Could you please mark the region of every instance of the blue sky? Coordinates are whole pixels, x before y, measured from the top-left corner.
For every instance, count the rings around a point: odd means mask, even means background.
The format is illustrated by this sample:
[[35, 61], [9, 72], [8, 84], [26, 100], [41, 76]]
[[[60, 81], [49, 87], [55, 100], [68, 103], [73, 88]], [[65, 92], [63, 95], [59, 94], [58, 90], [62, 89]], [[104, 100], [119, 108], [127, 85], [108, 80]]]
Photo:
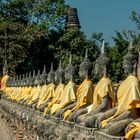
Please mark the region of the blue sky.
[[134, 10], [139, 13], [140, 13], [140, 0], [65, 0], [66, 2], [66, 4], [68, 4], [72, 7], [73, 7], [77, 8], [80, 22], [82, 27], [81, 30], [84, 31], [88, 38], [90, 38], [91, 34], [94, 32], [103, 32], [104, 34], [104, 39], [111, 44], [113, 43], [111, 36], [115, 35], [115, 30], [121, 31], [124, 29], [134, 29], [135, 31], [135, 24], [130, 20], [131, 11]]

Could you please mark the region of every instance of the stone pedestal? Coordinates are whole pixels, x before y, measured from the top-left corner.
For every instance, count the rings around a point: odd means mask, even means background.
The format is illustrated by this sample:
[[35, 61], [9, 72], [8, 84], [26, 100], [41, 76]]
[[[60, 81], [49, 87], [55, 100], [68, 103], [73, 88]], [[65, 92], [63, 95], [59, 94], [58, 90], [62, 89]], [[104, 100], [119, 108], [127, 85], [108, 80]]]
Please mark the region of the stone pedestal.
[[95, 131], [94, 136], [95, 134], [95, 140], [124, 140], [124, 137], [112, 136], [105, 133], [99, 131]]

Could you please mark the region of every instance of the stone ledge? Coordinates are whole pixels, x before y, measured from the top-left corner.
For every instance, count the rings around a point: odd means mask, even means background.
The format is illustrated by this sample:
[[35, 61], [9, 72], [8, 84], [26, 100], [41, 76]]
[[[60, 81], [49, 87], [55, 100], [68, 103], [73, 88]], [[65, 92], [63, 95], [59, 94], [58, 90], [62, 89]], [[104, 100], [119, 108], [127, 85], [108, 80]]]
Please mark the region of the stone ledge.
[[100, 131], [95, 131], [94, 136], [95, 134], [95, 139], [98, 140], [124, 140], [124, 137], [122, 136], [123, 137], [119, 136], [121, 137], [117, 136], [112, 136], [107, 134]]

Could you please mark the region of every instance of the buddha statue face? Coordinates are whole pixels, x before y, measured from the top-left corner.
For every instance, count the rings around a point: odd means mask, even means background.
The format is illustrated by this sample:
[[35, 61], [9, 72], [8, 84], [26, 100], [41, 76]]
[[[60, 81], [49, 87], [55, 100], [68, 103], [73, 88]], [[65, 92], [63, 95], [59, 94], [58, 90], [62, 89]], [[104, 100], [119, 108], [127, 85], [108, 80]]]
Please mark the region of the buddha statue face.
[[124, 73], [127, 74], [127, 75], [132, 73], [133, 71], [133, 66], [130, 62], [130, 61], [125, 60], [124, 59], [123, 64]]
[[50, 83], [53, 83], [54, 81], [55, 76], [54, 72], [49, 72], [47, 77], [47, 81]]
[[70, 73], [69, 75], [67, 68], [65, 71], [65, 75], [64, 75], [66, 80], [69, 80], [70, 76]]
[[82, 77], [80, 78], [85, 79], [87, 74], [88, 74], [88, 71], [87, 71], [83, 69], [79, 69], [79, 77]]

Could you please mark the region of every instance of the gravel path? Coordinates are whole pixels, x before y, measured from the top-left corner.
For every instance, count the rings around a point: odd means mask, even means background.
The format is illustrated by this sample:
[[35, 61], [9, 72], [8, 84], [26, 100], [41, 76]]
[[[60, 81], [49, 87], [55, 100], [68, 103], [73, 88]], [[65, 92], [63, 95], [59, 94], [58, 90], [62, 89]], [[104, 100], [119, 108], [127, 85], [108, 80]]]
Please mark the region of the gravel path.
[[3, 120], [3, 119], [0, 118], [0, 140], [16, 140], [12, 135], [11, 131], [10, 130], [5, 124]]

